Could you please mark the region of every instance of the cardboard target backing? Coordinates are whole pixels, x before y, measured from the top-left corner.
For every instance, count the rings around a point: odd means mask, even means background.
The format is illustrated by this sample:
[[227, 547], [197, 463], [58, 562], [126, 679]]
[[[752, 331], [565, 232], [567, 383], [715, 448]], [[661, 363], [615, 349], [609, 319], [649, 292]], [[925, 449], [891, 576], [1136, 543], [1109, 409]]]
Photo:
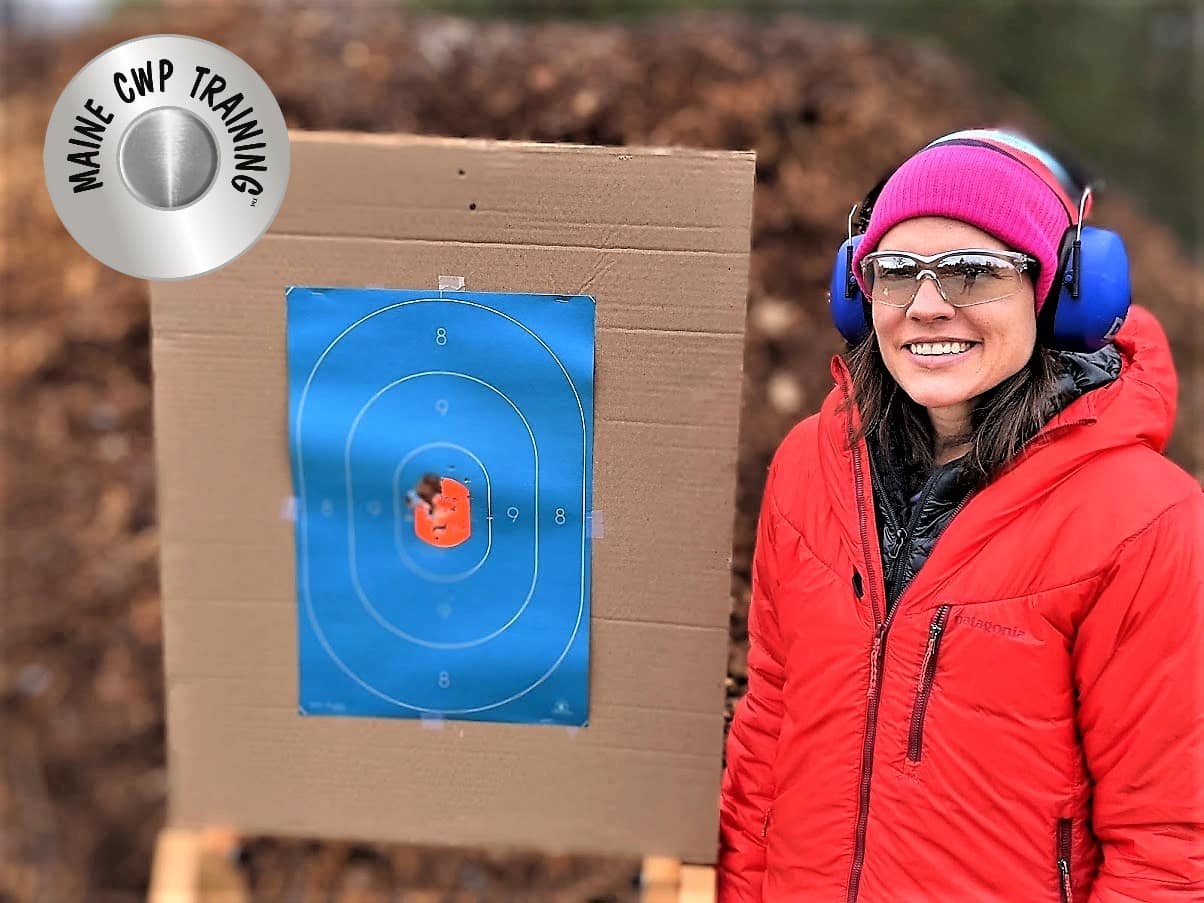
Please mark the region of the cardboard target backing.
[[[659, 854], [712, 863], [716, 855], [730, 600], [730, 564], [754, 158], [751, 152], [540, 144], [400, 136], [293, 132], [289, 193], [270, 231], [244, 255], [215, 273], [191, 280], [150, 284], [167, 703], [170, 822], [183, 826], [221, 825], [245, 832], [638, 855]], [[433, 294], [449, 282], [465, 300], [475, 293], [593, 298], [595, 342], [591, 495], [589, 499], [588, 725], [523, 723], [301, 713], [297, 537], [300, 508], [294, 492], [289, 442], [288, 287], [338, 287]], [[461, 434], [391, 447], [365, 505], [412, 504], [428, 469], [465, 475], [476, 494], [442, 483], [451, 498], [480, 503], [478, 460], [496, 470]], [[448, 416], [470, 397], [445, 377], [417, 396], [399, 384], [394, 415], [446, 400]], [[448, 643], [473, 639], [441, 630], [438, 608], [393, 626], [417, 637]], [[354, 442], [388, 432], [370, 407]], [[475, 522], [459, 544], [467, 550], [482, 538]], [[432, 519], [416, 529], [448, 537]], [[425, 551], [405, 534], [405, 552]]]

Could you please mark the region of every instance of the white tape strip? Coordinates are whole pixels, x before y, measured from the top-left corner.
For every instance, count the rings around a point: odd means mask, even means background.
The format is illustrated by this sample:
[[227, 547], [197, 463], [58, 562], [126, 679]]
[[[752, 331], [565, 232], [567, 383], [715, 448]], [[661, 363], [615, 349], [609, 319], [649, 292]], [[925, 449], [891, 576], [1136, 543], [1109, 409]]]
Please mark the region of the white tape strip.
[[587, 534], [591, 539], [596, 538], [602, 538], [604, 535], [604, 524], [602, 511], [594, 509], [590, 512], [587, 518]]
[[280, 511], [280, 519], [291, 522], [295, 522], [297, 515], [297, 498], [293, 496], [288, 496], [283, 499]]
[[440, 730], [444, 728], [445, 721], [442, 717], [423, 714], [420, 719], [422, 723], [423, 728], [429, 730]]
[[438, 275], [438, 287], [439, 291], [448, 290], [454, 291], [463, 289], [465, 284], [465, 279], [463, 276], [451, 275]]

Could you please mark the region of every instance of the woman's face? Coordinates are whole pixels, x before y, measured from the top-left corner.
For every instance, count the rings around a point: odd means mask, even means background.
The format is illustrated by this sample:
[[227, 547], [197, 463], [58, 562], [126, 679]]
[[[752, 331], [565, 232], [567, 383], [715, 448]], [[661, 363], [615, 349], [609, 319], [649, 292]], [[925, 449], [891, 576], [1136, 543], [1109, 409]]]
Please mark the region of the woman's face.
[[[924, 278], [913, 302], [905, 310], [876, 303], [872, 305], [873, 324], [885, 365], [901, 388], [918, 404], [928, 408], [935, 424], [967, 424], [971, 400], [1020, 370], [1030, 358], [1037, 338], [1033, 283], [1026, 275], [1018, 292], [1010, 297], [971, 307], [957, 308], [944, 301], [931, 278]], [[1008, 250], [1007, 246], [975, 226], [942, 217], [919, 217], [899, 223], [884, 235], [876, 250], [900, 250], [925, 255], [960, 249]], [[962, 353], [919, 356], [909, 346], [933, 341], [961, 341], [973, 344]]]

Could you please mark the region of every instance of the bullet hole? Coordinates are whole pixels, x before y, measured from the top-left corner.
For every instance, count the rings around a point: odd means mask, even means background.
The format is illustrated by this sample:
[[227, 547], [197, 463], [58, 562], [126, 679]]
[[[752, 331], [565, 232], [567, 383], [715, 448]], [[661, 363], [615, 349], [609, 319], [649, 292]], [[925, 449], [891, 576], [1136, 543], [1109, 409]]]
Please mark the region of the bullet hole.
[[471, 202], [468, 206], [468, 208], [475, 211], [476, 207], [477, 209], [477, 205], [475, 202]]
[[442, 492], [441, 478], [433, 473], [425, 473], [414, 488], [408, 494], [412, 507], [416, 506], [419, 500], [426, 505], [428, 513], [434, 514], [434, 499]]

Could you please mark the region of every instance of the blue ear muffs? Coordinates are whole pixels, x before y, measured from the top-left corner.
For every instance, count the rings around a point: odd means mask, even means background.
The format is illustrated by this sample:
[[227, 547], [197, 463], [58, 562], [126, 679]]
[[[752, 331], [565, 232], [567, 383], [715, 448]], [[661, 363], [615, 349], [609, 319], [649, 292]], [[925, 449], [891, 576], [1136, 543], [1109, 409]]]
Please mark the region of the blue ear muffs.
[[[1131, 299], [1128, 258], [1123, 241], [1117, 233], [1089, 226], [1072, 227], [1066, 230], [1062, 240], [1059, 267], [1049, 296], [1043, 304], [1038, 326], [1042, 342], [1049, 347], [1070, 351], [1095, 351], [1112, 341], [1127, 316]], [[854, 277], [851, 264], [853, 254], [863, 235], [854, 235], [844, 241], [836, 256], [829, 286], [829, 306], [834, 325], [851, 346], [861, 342], [872, 328], [870, 306]]]
[[1117, 233], [1085, 225], [1081, 229], [1069, 228], [1063, 238], [1058, 275], [1042, 308], [1038, 324], [1044, 345], [1062, 350], [1093, 352], [1110, 343], [1126, 319], [1131, 301], [1131, 291], [1128, 258], [1124, 243]]
[[[1126, 320], [1131, 300], [1129, 265], [1124, 243], [1117, 233], [1083, 225], [1092, 189], [1083, 187], [1075, 220], [1064, 232], [1059, 249], [1058, 268], [1038, 319], [1038, 340], [1047, 347], [1070, 351], [1095, 351], [1110, 343]], [[829, 304], [834, 325], [851, 346], [866, 339], [872, 328], [871, 304], [861, 291], [852, 271], [853, 254], [867, 229], [874, 205], [893, 172], [884, 176], [849, 215], [848, 237], [837, 253], [830, 281]], [[929, 145], [956, 143], [980, 145], [1009, 156], [1029, 168], [1063, 198], [1079, 184], [1057, 160], [1022, 137], [997, 130], [971, 130], [948, 135]], [[1054, 186], [1046, 176], [1009, 151], [1006, 145], [1017, 147], [1043, 161], [1051, 176], [1060, 180], [1060, 188]], [[857, 228], [861, 234], [854, 234], [854, 214]], [[977, 140], [985, 136], [993, 140]]]
[[829, 296], [830, 312], [836, 328], [850, 345], [855, 345], [867, 336], [871, 328], [870, 302], [865, 297], [853, 275], [852, 262], [853, 254], [864, 235], [855, 235], [845, 240], [837, 254], [830, 281]]

